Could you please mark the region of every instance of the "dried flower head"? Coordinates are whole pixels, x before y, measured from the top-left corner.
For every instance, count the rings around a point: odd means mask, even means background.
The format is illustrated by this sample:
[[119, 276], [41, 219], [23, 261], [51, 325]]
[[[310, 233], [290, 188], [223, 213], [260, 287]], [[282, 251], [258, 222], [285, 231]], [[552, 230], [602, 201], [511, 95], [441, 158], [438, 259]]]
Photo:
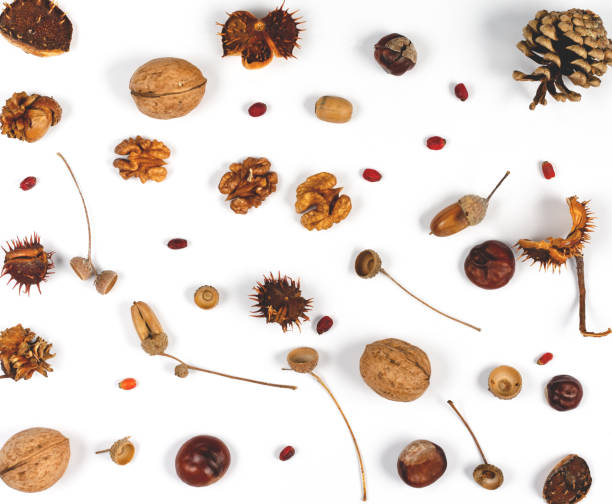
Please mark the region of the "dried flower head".
[[232, 55], [241, 55], [244, 67], [248, 69], [254, 69], [266, 66], [274, 56], [285, 58], [293, 57], [293, 48], [298, 47], [300, 18], [293, 18], [297, 11], [290, 12], [283, 9], [284, 3], [280, 7], [270, 12], [263, 19], [258, 19], [251, 13], [247, 11], [238, 11], [231, 13], [223, 26], [221, 33], [223, 48], [223, 56]]
[[60, 122], [62, 115], [62, 108], [53, 98], [36, 94], [29, 95], [25, 92], [19, 92], [12, 95], [3, 107], [0, 119], [1, 133], [6, 136], [31, 143], [41, 139], [47, 132], [50, 127], [56, 125]]
[[594, 227], [592, 214], [588, 207], [588, 201], [582, 202], [578, 201], [576, 195], [566, 199], [572, 220], [572, 227], [568, 235], [564, 238], [554, 238], [550, 237], [541, 241], [535, 241], [523, 239], [519, 240], [517, 245], [522, 253], [520, 257], [525, 261], [531, 258], [532, 264], [537, 263], [546, 270], [550, 267], [554, 270], [565, 264], [568, 259], [577, 255], [581, 255], [584, 244], [589, 241], [591, 233]]
[[11, 378], [16, 381], [23, 379], [29, 380], [36, 371], [46, 377], [47, 373], [53, 370], [46, 360], [55, 356], [51, 352], [52, 344], [48, 343], [33, 332], [29, 328], [24, 329], [20, 323], [19, 325], [5, 330], [0, 333], [0, 365], [5, 375], [1, 378]]
[[31, 286], [35, 285], [40, 293], [40, 283], [46, 280], [53, 266], [52, 256], [54, 252], [46, 252], [40, 242], [40, 237], [35, 233], [29, 238], [12, 240], [11, 243], [7, 243], [8, 250], [1, 248], [5, 253], [4, 265], [0, 276], [8, 275], [10, 277], [9, 281], [15, 281], [14, 287], [19, 286], [19, 294], [22, 289], [29, 294]]
[[265, 318], [267, 323], [279, 323], [285, 333], [288, 328], [292, 328], [294, 324], [301, 330], [301, 321], [308, 321], [309, 317], [305, 313], [311, 309], [312, 299], [306, 299], [301, 296], [300, 280], [296, 281], [286, 276], [281, 277], [279, 272], [277, 280], [271, 273], [269, 278], [264, 276], [264, 283], [259, 282], [254, 289], [256, 293], [250, 298], [257, 303], [252, 307], [256, 308], [255, 317]]

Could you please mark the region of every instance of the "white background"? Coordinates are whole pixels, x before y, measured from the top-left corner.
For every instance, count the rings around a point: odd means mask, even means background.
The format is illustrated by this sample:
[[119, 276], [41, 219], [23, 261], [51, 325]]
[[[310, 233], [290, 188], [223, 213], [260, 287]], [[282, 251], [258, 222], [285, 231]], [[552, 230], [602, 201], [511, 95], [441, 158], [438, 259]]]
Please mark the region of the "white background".
[[[564, 235], [571, 225], [564, 198], [574, 194], [590, 200], [599, 225], [585, 251], [589, 327], [600, 331], [612, 324], [609, 300], [612, 221], [609, 118], [612, 111], [612, 77], [584, 93], [582, 102], [527, 109], [537, 85], [512, 81], [512, 70], [530, 71], [536, 66], [515, 48], [523, 27], [540, 8], [567, 9], [575, 2], [484, 1], [364, 2], [312, 0], [287, 6], [300, 9], [306, 28], [296, 60], [276, 60], [262, 70], [246, 71], [237, 56], [224, 59], [215, 23], [226, 21], [226, 11], [249, 9], [262, 17], [276, 2], [110, 0], [100, 3], [65, 0], [60, 3], [76, 27], [70, 53], [58, 57], [39, 59], [1, 41], [1, 99], [21, 90], [54, 96], [63, 106], [63, 120], [35, 145], [0, 137], [0, 238], [4, 241], [36, 231], [55, 256], [56, 270], [48, 283], [29, 297], [2, 285], [0, 289], [1, 328], [21, 323], [55, 344], [54, 373], [25, 382], [0, 381], [2, 404], [0, 443], [22, 429], [40, 425], [58, 429], [71, 439], [72, 459], [64, 478], [44, 494], [27, 495], [0, 486], [0, 498], [16, 504], [35, 502], [126, 502], [135, 498], [184, 502], [357, 502], [360, 498], [357, 462], [350, 437], [332, 402], [312, 378], [280, 370], [291, 347], [314, 345], [321, 355], [318, 371], [335, 392], [355, 430], [364, 455], [371, 502], [439, 503], [458, 496], [463, 503], [538, 502], [546, 472], [563, 456], [575, 452], [589, 461], [594, 481], [588, 502], [601, 503], [612, 495], [610, 479], [609, 339], [584, 339], [578, 331], [578, 295], [573, 264], [557, 275], [520, 264], [510, 285], [498, 291], [483, 291], [466, 280], [462, 265], [469, 248], [489, 238], [513, 244], [519, 239]], [[202, 104], [187, 117], [163, 122], [143, 116], [131, 101], [127, 84], [134, 69], [149, 59], [163, 56], [184, 57], [200, 67], [209, 81]], [[432, 362], [431, 386], [422, 398], [410, 404], [383, 400], [363, 383], [357, 365], [365, 344], [386, 337], [402, 338], [426, 350]], [[332, 330], [318, 337], [311, 322], [291, 334], [249, 316], [251, 288], [270, 270], [301, 278], [305, 297], [314, 298], [313, 321], [328, 313], [336, 321]], [[159, 315], [170, 337], [169, 351], [197, 365], [254, 378], [299, 385], [295, 392], [252, 385], [201, 374], [176, 379], [171, 361], [143, 354], [128, 312], [133, 300], [146, 300]], [[296, 186], [310, 174], [331, 170], [354, 202], [351, 217], [326, 232], [305, 231], [293, 209]], [[280, 176], [278, 191], [246, 216], [233, 214], [216, 186], [229, 164], [249, 156], [267, 156]], [[188, 488], [174, 473], [174, 457], [181, 444], [198, 433], [220, 436], [231, 449], [232, 465], [223, 480], [207, 488]], [[173, 150], [164, 183], [124, 181], [112, 166], [114, 145], [137, 134], [163, 141]], [[467, 193], [486, 195], [508, 168], [513, 172], [496, 195], [483, 224], [446, 239], [428, 236], [428, 223], [438, 210]], [[403, 446], [419, 437], [437, 442], [446, 452], [449, 467], [439, 482], [425, 489], [410, 489], [396, 475], [395, 462]], [[117, 270], [121, 280], [106, 298], [71, 273], [69, 257], [86, 254], [86, 233], [80, 200], [56, 151], [71, 161], [87, 198], [94, 231], [94, 260], [99, 268]], [[483, 327], [480, 334], [449, 321], [418, 305], [382, 276], [365, 282], [352, 273], [353, 258], [363, 247], [379, 250], [386, 268], [408, 287], [441, 309]], [[409, 35], [418, 50], [418, 66], [402, 77], [388, 76], [373, 60], [373, 44], [390, 31]], [[491, 463], [502, 467], [507, 481], [494, 494], [476, 486], [470, 475], [479, 458], [470, 436], [445, 402], [451, 397], [472, 424]], [[560, 414], [545, 404], [544, 385], [555, 374], [572, 374], [584, 383], [584, 400], [577, 410]], [[499, 401], [486, 390], [487, 374], [498, 364], [513, 365], [523, 373], [524, 391], [513, 401]], [[322, 123], [313, 114], [315, 98], [324, 94], [343, 95], [355, 104], [354, 120], [344, 125]], [[139, 450], [132, 464], [121, 468], [95, 452], [130, 434]], [[221, 293], [221, 305], [208, 313], [192, 303], [193, 291], [201, 284], [215, 285]], [[588, 3], [612, 28], [612, 8], [603, 0]], [[430, 134], [448, 138], [446, 149], [435, 153], [423, 145]], [[253, 120], [245, 111], [254, 100], [268, 103], [268, 114]], [[372, 185], [359, 176], [368, 166], [383, 172], [383, 181]], [[286, 464], [277, 460], [278, 450], [288, 443], [296, 447], [296, 456]], [[538, 168], [543, 159], [553, 162], [558, 177], [546, 181]], [[189, 248], [172, 252], [164, 244], [172, 237], [187, 237]], [[463, 80], [471, 95], [464, 104], [454, 97], [452, 87]], [[117, 382], [130, 375], [140, 381], [135, 391], [118, 390]], [[29, 193], [18, 189], [19, 182], [30, 174], [40, 179]], [[552, 363], [540, 368], [534, 361], [545, 350], [556, 354]]]

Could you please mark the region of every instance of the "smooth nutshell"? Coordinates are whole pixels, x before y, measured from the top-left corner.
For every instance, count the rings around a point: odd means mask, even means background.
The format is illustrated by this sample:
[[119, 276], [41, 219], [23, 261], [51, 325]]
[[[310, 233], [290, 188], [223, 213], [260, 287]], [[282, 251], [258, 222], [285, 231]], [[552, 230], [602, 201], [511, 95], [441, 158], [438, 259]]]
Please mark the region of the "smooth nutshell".
[[501, 288], [507, 284], [512, 278], [515, 272], [515, 258], [512, 249], [507, 245], [502, 242], [495, 240], [490, 240], [482, 243], [471, 249], [464, 263], [464, 270], [467, 276], [476, 286], [489, 290]]
[[334, 123], [346, 123], [352, 118], [353, 106], [351, 102], [344, 98], [336, 96], [322, 96], [317, 101], [315, 105], [315, 115], [321, 120]]
[[377, 341], [366, 346], [360, 360], [360, 372], [363, 379], [376, 393], [389, 400], [407, 402], [417, 399], [425, 392], [429, 385], [431, 370], [429, 358], [423, 350], [400, 339], [390, 338]]
[[380, 256], [373, 250], [367, 249], [360, 252], [357, 256], [355, 262], [355, 270], [358, 276], [362, 278], [367, 279], [374, 277], [381, 271], [382, 263]]
[[447, 467], [447, 462], [445, 454], [442, 448], [433, 442], [425, 440], [416, 440], [407, 445], [399, 455], [397, 463], [397, 468], [401, 479], [408, 485], [412, 487], [419, 488], [425, 487], [430, 485], [439, 479], [444, 473]]
[[287, 356], [287, 361], [291, 369], [299, 373], [308, 373], [314, 370], [318, 364], [319, 356], [317, 351], [310, 347], [299, 347], [289, 352]]
[[488, 381], [489, 389], [497, 398], [506, 400], [515, 398], [520, 393], [522, 386], [522, 379], [521, 375], [517, 370], [509, 366], [503, 365], [491, 370]]
[[20, 432], [12, 436], [5, 444], [0, 451], [0, 477], [10, 487], [19, 491], [31, 493], [45, 490], [52, 486], [62, 477], [68, 465], [70, 457], [70, 448], [68, 439], [56, 430], [45, 428], [32, 428]]
[[548, 402], [551, 407], [558, 411], [568, 411], [574, 409], [579, 406], [583, 396], [583, 389], [581, 383], [575, 378], [569, 375], [559, 375], [552, 378], [546, 386], [546, 397]]
[[193, 110], [200, 102], [204, 95], [207, 80], [199, 69], [188, 61], [178, 58], [166, 57], [151, 60], [137, 69], [130, 80], [130, 89], [132, 97], [139, 110], [147, 116], [159, 119], [170, 119], [184, 116]]
[[208, 286], [202, 286], [197, 289], [194, 295], [194, 300], [196, 305], [201, 308], [207, 310], [214, 308], [219, 302], [219, 293], [214, 287], [206, 285]]
[[223, 477], [230, 465], [231, 460], [230, 451], [223, 441], [213, 436], [201, 435], [193, 438], [184, 443], [177, 453], [175, 461], [175, 466], [177, 474], [182, 481], [191, 486], [199, 487], [211, 485]]

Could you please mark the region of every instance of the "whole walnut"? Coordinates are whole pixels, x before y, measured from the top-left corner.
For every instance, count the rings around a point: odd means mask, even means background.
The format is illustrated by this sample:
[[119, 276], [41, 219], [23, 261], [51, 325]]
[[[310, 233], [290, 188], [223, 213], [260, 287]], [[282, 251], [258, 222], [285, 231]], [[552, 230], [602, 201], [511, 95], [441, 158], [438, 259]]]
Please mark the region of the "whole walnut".
[[136, 70], [131, 78], [129, 85], [132, 97], [140, 111], [148, 116], [159, 119], [169, 119], [184, 116], [193, 110], [200, 102], [204, 95], [207, 80], [198, 68], [184, 59], [166, 57], [151, 60], [144, 64]]
[[360, 372], [363, 379], [376, 393], [389, 400], [407, 402], [412, 401], [420, 397], [428, 387], [431, 373], [431, 368], [429, 358], [423, 350], [400, 339], [390, 338], [377, 341], [366, 346], [360, 360]]
[[10, 487], [16, 490], [29, 493], [43, 491], [55, 484], [63, 475], [68, 465], [70, 457], [70, 451], [69, 440], [58, 431], [46, 428], [31, 428], [13, 435], [5, 444], [0, 451], [0, 477]]

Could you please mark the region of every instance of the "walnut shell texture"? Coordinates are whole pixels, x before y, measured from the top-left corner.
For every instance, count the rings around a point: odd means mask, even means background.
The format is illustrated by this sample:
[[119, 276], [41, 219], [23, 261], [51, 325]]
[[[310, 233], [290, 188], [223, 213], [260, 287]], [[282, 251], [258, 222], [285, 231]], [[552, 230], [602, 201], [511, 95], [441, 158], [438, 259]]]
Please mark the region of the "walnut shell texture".
[[140, 111], [148, 116], [159, 119], [169, 119], [184, 116], [193, 110], [200, 102], [204, 96], [207, 79], [197, 67], [184, 59], [165, 57], [151, 60], [141, 66], [134, 72], [129, 85], [132, 97]]
[[567, 456], [563, 459], [555, 466], [546, 479], [543, 491], [543, 495], [546, 501], [550, 504], [573, 504], [578, 502], [586, 496], [592, 484], [592, 480], [589, 468], [585, 460], [578, 456], [573, 454]]
[[363, 379], [376, 393], [389, 400], [407, 402], [415, 400], [423, 394], [428, 387], [431, 373], [431, 368], [429, 358], [423, 350], [400, 339], [390, 338], [377, 341], [366, 346], [360, 360], [360, 372]]
[[10, 487], [19, 491], [31, 493], [46, 490], [57, 482], [63, 475], [68, 465], [70, 457], [69, 440], [58, 431], [46, 428], [31, 428], [13, 435], [5, 444], [0, 451], [0, 477]]

